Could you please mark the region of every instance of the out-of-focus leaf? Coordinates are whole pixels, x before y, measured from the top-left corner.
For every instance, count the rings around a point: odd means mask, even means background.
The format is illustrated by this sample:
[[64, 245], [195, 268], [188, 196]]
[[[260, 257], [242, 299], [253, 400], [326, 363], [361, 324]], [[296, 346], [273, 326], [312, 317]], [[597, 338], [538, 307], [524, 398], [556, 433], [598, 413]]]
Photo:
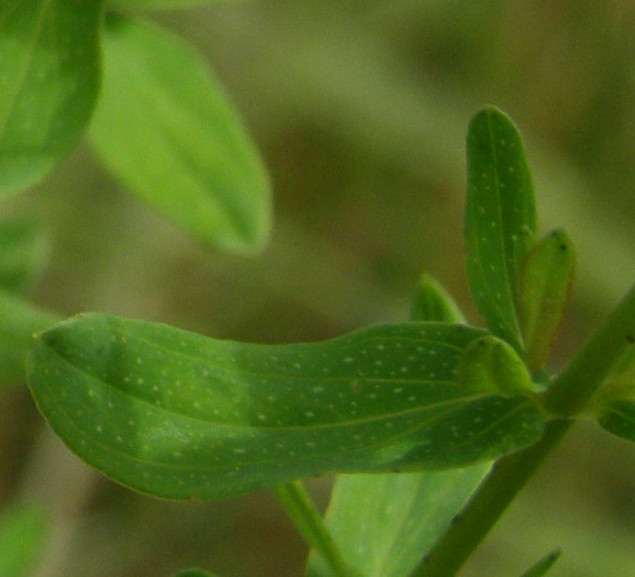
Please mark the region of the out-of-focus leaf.
[[569, 296], [575, 261], [575, 253], [573, 245], [564, 231], [556, 230], [546, 236], [530, 250], [522, 267], [520, 278], [519, 312], [525, 347], [525, 356], [528, 367], [532, 373], [542, 368], [547, 359], [557, 333]]
[[45, 247], [42, 236], [33, 222], [24, 218], [11, 217], [0, 220], [0, 289], [16, 293], [25, 293], [31, 288], [35, 275], [39, 268]]
[[102, 92], [90, 132], [94, 146], [105, 163], [134, 193], [196, 238], [210, 245], [231, 251], [248, 252], [259, 248], [268, 236], [270, 221], [270, 196], [268, 179], [259, 157], [219, 84], [199, 55], [177, 38], [158, 27], [112, 16], [106, 29], [104, 48], [104, 78]]
[[[346, 561], [365, 577], [402, 577], [410, 571], [444, 531], [488, 470], [490, 465], [481, 463], [468, 468], [438, 472], [372, 475], [340, 475], [336, 482], [326, 516], [326, 522]], [[317, 554], [311, 554], [307, 574], [310, 577], [333, 577], [331, 570]]]
[[103, 0], [3, 0], [0, 4], [0, 76], [2, 80], [2, 90], [0, 94], [0, 195], [10, 193], [37, 182], [74, 146], [83, 132], [93, 110], [98, 90], [100, 72], [98, 42]]
[[635, 400], [627, 399], [613, 401], [607, 404], [599, 411], [597, 419], [600, 425], [607, 431], [619, 437], [630, 441], [635, 442]]
[[561, 554], [561, 550], [556, 550], [551, 552], [542, 558], [522, 575], [521, 577], [543, 577], [547, 572], [555, 563]]
[[427, 275], [422, 275], [419, 281], [411, 313], [411, 319], [414, 321], [428, 321], [451, 322], [461, 323], [464, 319], [460, 310], [449, 294], [445, 290], [435, 279]]
[[523, 349], [517, 311], [518, 273], [533, 240], [536, 218], [532, 185], [520, 135], [511, 120], [499, 110], [489, 107], [474, 116], [470, 124], [467, 138], [468, 184], [465, 221], [466, 267], [469, 287], [478, 310], [492, 332], [512, 345], [520, 354]]
[[42, 552], [47, 530], [46, 516], [41, 509], [31, 506], [20, 505], [3, 512], [0, 518], [0, 577], [26, 577], [31, 571], [39, 556]]
[[94, 314], [75, 317], [38, 336], [29, 360], [29, 385], [42, 413], [68, 446], [83, 459], [122, 484], [153, 495], [178, 499], [215, 499], [326, 472], [380, 472], [461, 467], [512, 452], [535, 441], [542, 433], [544, 422], [539, 410], [523, 397], [512, 398], [469, 393], [456, 382], [457, 363], [465, 346], [484, 331], [462, 325], [415, 323], [376, 326], [325, 342], [288, 345], [257, 345], [215, 340], [166, 326]]
[[51, 313], [39, 309], [16, 295], [0, 289], [0, 386], [25, 383], [25, 362], [27, 353], [31, 346], [33, 334], [51, 326], [58, 322], [59, 318]]

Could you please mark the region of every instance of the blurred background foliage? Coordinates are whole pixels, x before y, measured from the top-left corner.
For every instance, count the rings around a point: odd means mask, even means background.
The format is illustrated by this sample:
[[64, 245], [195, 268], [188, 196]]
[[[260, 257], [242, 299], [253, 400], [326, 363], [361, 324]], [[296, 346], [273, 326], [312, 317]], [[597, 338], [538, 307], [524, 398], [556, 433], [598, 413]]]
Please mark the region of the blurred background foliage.
[[[406, 320], [418, 274], [425, 271], [440, 279], [477, 323], [464, 284], [461, 232], [465, 174], [464, 137], [469, 117], [486, 102], [504, 109], [524, 133], [535, 181], [542, 228], [565, 226], [578, 248], [577, 282], [552, 367], [556, 370], [633, 281], [635, 202], [635, 4], [626, 0], [479, 0], [243, 0], [151, 15], [193, 42], [207, 56], [236, 103], [270, 170], [275, 192], [275, 224], [271, 246], [254, 258], [236, 257], [205, 251], [129, 196], [100, 168], [87, 145], [82, 145], [42, 185], [0, 205], [0, 214], [37, 213], [48, 238], [48, 265], [33, 294], [37, 303], [66, 316], [89, 309], [165, 322], [217, 337], [263, 342], [287, 342], [327, 338], [373, 322]], [[52, 511], [54, 534], [39, 576], [150, 577], [195, 564], [228, 577], [288, 577], [301, 575], [305, 550], [268, 492], [214, 504], [173, 504], [137, 496], [95, 475], [66, 452], [44, 427], [24, 387], [0, 391], [4, 417], [0, 426], [0, 497], [4, 502], [16, 496], [47, 499]], [[565, 553], [551, 574], [555, 577], [583, 577], [632, 574], [635, 560], [635, 450], [585, 424], [579, 426], [531, 483], [466, 570], [465, 577], [515, 576], [548, 550], [561, 546]], [[311, 482], [321, 503], [327, 499], [328, 479]]]

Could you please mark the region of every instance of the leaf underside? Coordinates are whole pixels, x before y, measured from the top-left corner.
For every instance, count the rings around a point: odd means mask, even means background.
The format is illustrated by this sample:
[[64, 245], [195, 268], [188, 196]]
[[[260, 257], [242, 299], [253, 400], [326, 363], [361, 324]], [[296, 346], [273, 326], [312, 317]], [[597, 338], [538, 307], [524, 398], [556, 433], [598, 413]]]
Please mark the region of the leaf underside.
[[78, 455], [114, 480], [147, 494], [176, 499], [216, 499], [308, 476], [332, 472], [380, 472], [459, 467], [494, 458], [534, 442], [544, 429], [540, 412], [524, 397], [506, 398], [490, 394], [470, 394], [456, 383], [456, 369], [463, 348], [484, 331], [467, 326], [438, 323], [412, 323], [376, 326], [325, 342], [288, 345], [257, 345], [215, 340], [162, 325], [91, 314], [73, 318], [40, 335], [29, 359], [29, 383], [37, 403], [53, 428]]

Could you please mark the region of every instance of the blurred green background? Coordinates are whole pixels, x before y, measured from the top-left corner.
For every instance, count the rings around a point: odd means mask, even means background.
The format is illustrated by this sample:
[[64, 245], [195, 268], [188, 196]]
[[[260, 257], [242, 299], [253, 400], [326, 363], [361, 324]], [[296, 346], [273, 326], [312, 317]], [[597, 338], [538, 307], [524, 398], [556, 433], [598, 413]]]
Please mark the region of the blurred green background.
[[[624, 0], [478, 0], [246, 0], [151, 15], [200, 47], [225, 84], [268, 165], [275, 191], [275, 224], [271, 245], [256, 258], [233, 257], [204, 250], [128, 195], [98, 166], [87, 145], [82, 145], [40, 186], [0, 205], [0, 214], [36, 211], [43, 220], [49, 242], [48, 265], [33, 297], [38, 303], [67, 316], [89, 309], [164, 322], [218, 337], [263, 342], [287, 342], [327, 338], [370, 323], [406, 320], [418, 274], [425, 271], [440, 279], [477, 323], [465, 288], [461, 236], [465, 173], [464, 136], [469, 117], [484, 104], [492, 103], [511, 115], [524, 134], [535, 181], [542, 230], [564, 225], [579, 249], [577, 281], [552, 366], [556, 371], [629, 286], [634, 276], [635, 172], [635, 3]], [[228, 577], [288, 577], [301, 575], [305, 549], [268, 492], [214, 504], [173, 504], [137, 496], [92, 473], [62, 449], [42, 423], [25, 389], [0, 391], [3, 419], [0, 425], [0, 497], [4, 503], [13, 497], [46, 498], [52, 509], [53, 539], [39, 576], [154, 577], [194, 564]], [[465, 571], [465, 577], [515, 577], [547, 551], [562, 546], [565, 555], [550, 574], [556, 577], [635, 575], [635, 449], [588, 424], [580, 425], [536, 476]], [[327, 499], [328, 479], [310, 483], [322, 505]]]

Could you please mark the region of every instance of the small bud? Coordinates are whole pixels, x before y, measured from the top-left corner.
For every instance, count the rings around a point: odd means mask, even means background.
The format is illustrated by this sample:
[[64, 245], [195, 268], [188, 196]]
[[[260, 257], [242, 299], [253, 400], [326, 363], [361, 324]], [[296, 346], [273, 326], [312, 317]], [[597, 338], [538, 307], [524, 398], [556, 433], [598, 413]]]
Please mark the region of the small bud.
[[513, 348], [504, 341], [491, 335], [487, 335], [471, 341], [462, 355], [459, 367], [459, 377], [461, 384], [471, 391], [478, 393], [488, 393], [510, 396], [527, 393], [536, 389], [525, 366]]

